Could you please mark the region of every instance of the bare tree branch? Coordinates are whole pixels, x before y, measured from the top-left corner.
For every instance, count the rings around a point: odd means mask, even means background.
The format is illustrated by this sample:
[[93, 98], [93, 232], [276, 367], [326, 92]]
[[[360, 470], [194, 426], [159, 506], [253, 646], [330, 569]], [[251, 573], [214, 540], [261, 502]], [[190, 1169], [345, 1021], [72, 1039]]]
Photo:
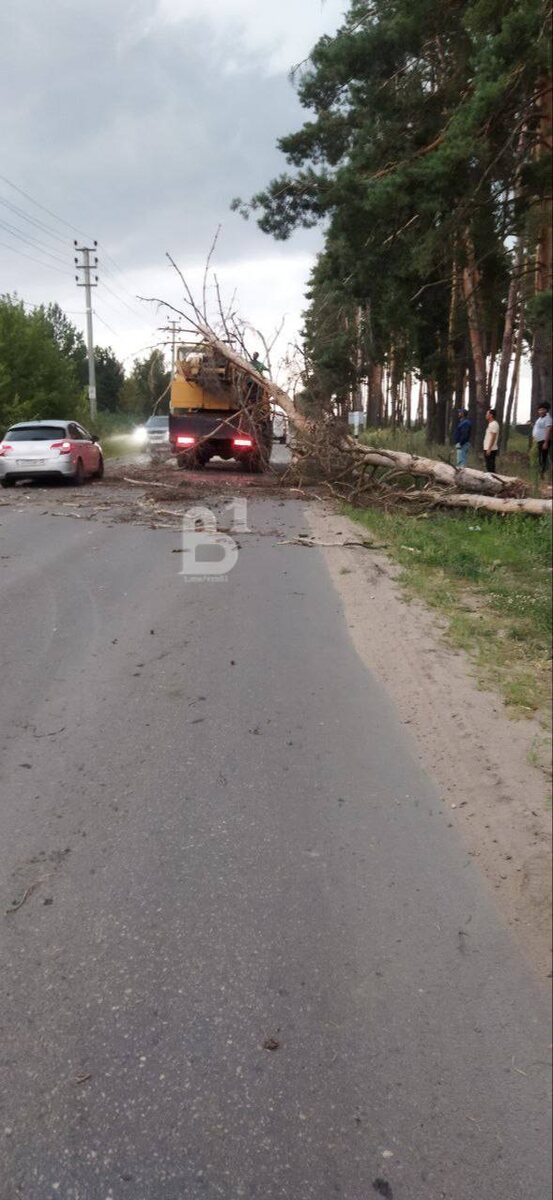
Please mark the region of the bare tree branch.
[[208, 323], [207, 308], [207, 285], [210, 266], [217, 244], [222, 227], [220, 223], [215, 233], [206, 261], [203, 280], [202, 291], [202, 309], [204, 321]]

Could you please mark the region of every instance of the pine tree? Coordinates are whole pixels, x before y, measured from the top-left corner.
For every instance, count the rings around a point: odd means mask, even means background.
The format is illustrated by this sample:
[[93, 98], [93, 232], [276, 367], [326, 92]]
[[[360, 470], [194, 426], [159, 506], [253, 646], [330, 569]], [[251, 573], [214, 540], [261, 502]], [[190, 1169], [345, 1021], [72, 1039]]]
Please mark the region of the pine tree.
[[[255, 212], [262, 229], [278, 238], [288, 238], [296, 227], [326, 221], [326, 249], [312, 279], [306, 329], [310, 360], [323, 364], [330, 351], [316, 341], [325, 334], [319, 313], [331, 290], [342, 309], [369, 314], [369, 350], [362, 358], [368, 380], [377, 368], [389, 371], [394, 398], [401, 390], [401, 377], [414, 373], [428, 381], [430, 436], [446, 440], [454, 401], [463, 401], [467, 373], [479, 438], [491, 398], [496, 358], [500, 355], [500, 396], [503, 405], [517, 329], [522, 321], [533, 333], [535, 394], [543, 395], [548, 383], [546, 317], [551, 295], [551, 252], [548, 171], [551, 153], [550, 77], [548, 73], [549, 17], [541, 0], [352, 0], [342, 29], [318, 42], [298, 83], [300, 101], [313, 115], [301, 129], [279, 141], [291, 169], [240, 209]], [[336, 393], [349, 387], [361, 359], [347, 359], [345, 330], [336, 327], [335, 351]], [[533, 266], [534, 287], [522, 287], [524, 262]], [[391, 408], [397, 419], [402, 415], [395, 398]]]

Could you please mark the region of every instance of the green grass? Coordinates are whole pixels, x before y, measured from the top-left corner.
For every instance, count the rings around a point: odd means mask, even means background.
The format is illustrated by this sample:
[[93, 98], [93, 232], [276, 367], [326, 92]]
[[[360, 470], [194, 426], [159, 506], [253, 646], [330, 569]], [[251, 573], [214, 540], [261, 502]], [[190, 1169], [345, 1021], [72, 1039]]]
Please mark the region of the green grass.
[[499, 690], [512, 714], [537, 714], [547, 724], [551, 691], [551, 524], [548, 518], [509, 517], [475, 514], [412, 516], [378, 511], [348, 509], [349, 515], [369, 529], [402, 566], [401, 580], [408, 597], [419, 597], [447, 619], [447, 637], [454, 646], [465, 649], [474, 661], [479, 685]]

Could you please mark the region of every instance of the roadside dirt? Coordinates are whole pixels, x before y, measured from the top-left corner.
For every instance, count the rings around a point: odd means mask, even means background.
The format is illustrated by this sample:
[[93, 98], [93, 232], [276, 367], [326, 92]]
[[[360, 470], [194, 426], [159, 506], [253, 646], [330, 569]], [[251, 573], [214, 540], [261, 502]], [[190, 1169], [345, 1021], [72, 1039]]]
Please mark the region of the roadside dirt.
[[467, 656], [450, 648], [443, 637], [445, 626], [422, 603], [407, 602], [398, 583], [398, 568], [382, 553], [357, 547], [342, 547], [342, 541], [360, 541], [360, 527], [334, 512], [329, 505], [311, 505], [308, 515], [314, 541], [339, 544], [323, 548], [331, 577], [341, 596], [352, 640], [360, 657], [385, 686], [415, 740], [419, 760], [438, 785], [442, 795], [444, 819], [460, 827], [470, 856], [478, 862], [502, 911], [542, 976], [551, 972], [551, 855], [550, 776], [531, 761], [533, 749], [543, 738], [543, 729], [533, 720], [511, 720], [498, 696], [478, 690]]

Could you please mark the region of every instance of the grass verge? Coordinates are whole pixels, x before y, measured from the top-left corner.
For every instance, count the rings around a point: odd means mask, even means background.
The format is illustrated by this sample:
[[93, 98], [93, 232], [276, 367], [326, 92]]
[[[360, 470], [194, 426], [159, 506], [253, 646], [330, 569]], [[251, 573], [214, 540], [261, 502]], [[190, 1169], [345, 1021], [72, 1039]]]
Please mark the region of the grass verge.
[[385, 542], [402, 569], [401, 581], [408, 596], [420, 598], [447, 619], [447, 637], [455, 647], [464, 649], [474, 662], [479, 686], [499, 691], [512, 715], [536, 715], [549, 729], [551, 686], [551, 524], [548, 518], [486, 516], [463, 513], [456, 515], [433, 514], [422, 518], [371, 510], [347, 509], [349, 515], [376, 535], [379, 542]]

